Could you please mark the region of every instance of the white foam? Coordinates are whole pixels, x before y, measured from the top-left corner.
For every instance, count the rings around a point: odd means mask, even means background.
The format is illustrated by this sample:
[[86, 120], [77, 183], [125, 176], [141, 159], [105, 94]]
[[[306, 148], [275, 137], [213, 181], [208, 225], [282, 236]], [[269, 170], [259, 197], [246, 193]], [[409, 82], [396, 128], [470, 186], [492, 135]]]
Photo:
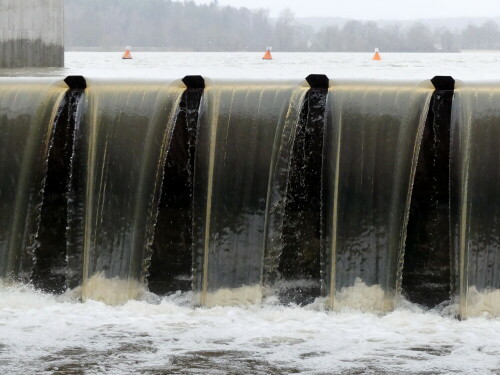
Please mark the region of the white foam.
[[103, 302], [110, 305], [117, 305], [122, 304], [130, 300], [139, 299], [147, 296], [148, 292], [146, 289], [145, 285], [134, 279], [123, 280], [117, 277], [113, 278], [106, 278], [103, 273], [97, 273], [85, 282], [81, 288], [82, 298], [85, 300], [91, 299], [92, 300]]
[[240, 306], [257, 305], [261, 303], [263, 298], [263, 288], [259, 285], [252, 286], [243, 286], [238, 288], [228, 289], [229, 288], [220, 289], [214, 292], [206, 292], [204, 299], [200, 293], [196, 297], [200, 304], [206, 307], [225, 306]]
[[[41, 293], [35, 290], [32, 285], [12, 282], [0, 281], [0, 309], [35, 309], [43, 307], [52, 302], [55, 302], [55, 297], [51, 295]], [[25, 297], [29, 295], [29, 299]]]
[[357, 278], [353, 286], [348, 287], [344, 287], [337, 291], [333, 303], [333, 309], [337, 311], [352, 310], [356, 310], [364, 312], [381, 313], [390, 311], [394, 308], [395, 302], [395, 296], [384, 291], [380, 285], [367, 286], [361, 279]]
[[153, 304], [143, 301], [130, 301], [114, 307], [90, 299], [82, 303], [38, 292], [31, 287], [2, 285], [0, 289], [0, 373], [11, 375], [78, 372], [81, 368], [86, 374], [160, 373], [213, 374], [225, 373], [252, 374], [281, 373], [325, 374], [336, 373], [421, 373], [496, 374], [500, 366], [500, 319], [475, 318], [461, 321], [433, 312], [401, 308], [382, 316], [354, 311], [340, 312], [322, 311], [320, 306], [311, 305], [307, 307], [264, 305], [265, 306], [196, 308], [190, 306], [192, 293], [176, 293]]
[[467, 298], [467, 303], [466, 310], [464, 313], [465, 317], [500, 317], [500, 289], [478, 291], [475, 286], [468, 287]]

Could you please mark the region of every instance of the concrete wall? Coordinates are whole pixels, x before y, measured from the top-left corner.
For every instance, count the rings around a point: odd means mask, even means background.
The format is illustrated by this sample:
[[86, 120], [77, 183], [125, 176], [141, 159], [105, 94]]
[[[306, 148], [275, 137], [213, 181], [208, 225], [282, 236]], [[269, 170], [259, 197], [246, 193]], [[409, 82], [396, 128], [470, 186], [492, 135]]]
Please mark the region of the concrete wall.
[[59, 67], [64, 66], [64, 44], [63, 39], [64, 11], [63, 0], [0, 0], [0, 68], [39, 67]]

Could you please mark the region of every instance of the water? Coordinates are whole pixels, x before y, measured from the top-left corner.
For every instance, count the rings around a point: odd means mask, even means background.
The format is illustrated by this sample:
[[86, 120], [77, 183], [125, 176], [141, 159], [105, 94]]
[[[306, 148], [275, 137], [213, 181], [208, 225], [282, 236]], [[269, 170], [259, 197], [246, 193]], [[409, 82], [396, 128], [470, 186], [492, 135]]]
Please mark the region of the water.
[[477, 304], [487, 303], [497, 312], [500, 307], [500, 265], [498, 221], [500, 213], [497, 206], [499, 181], [499, 161], [500, 156], [496, 142], [499, 136], [500, 105], [499, 105], [500, 91], [497, 86], [460, 83], [456, 90], [454, 111], [452, 117], [452, 190], [451, 201], [456, 203], [452, 206], [457, 214], [452, 216], [456, 219], [452, 228], [453, 240], [455, 244], [455, 263], [460, 279], [455, 287], [459, 296], [461, 312], [464, 317], [478, 315]]
[[459, 321], [434, 311], [426, 312], [413, 306], [405, 306], [384, 316], [355, 312], [326, 312], [313, 305], [305, 308], [292, 306], [273, 306], [269, 300], [263, 306], [239, 307], [192, 308], [187, 302], [192, 296], [184, 294], [177, 294], [154, 303], [134, 300], [115, 308], [93, 300], [78, 304], [69, 296], [57, 297], [37, 293], [26, 287], [4, 287], [0, 287], [0, 366], [5, 374], [177, 374], [407, 374], [498, 374], [500, 370], [500, 322], [481, 318]]
[[339, 83], [330, 89], [331, 118], [328, 123], [325, 144], [324, 180], [326, 227], [325, 231], [326, 251], [329, 255], [326, 285], [331, 299], [331, 307], [352, 305], [351, 288], [358, 289], [363, 285], [375, 297], [371, 299], [372, 305], [365, 303], [364, 308], [379, 311], [391, 310], [400, 281], [399, 269], [402, 260], [412, 184], [428, 105], [433, 89], [428, 81], [419, 86], [414, 83], [404, 83], [385, 85], [375, 85]]
[[1, 79], [0, 84], [0, 173], [2, 177], [0, 185], [0, 206], [2, 214], [0, 220], [0, 277], [11, 277], [28, 280], [32, 264], [31, 254], [36, 246], [35, 236], [38, 230], [38, 217], [43, 191], [43, 182], [45, 178], [46, 163], [54, 122], [60, 102], [65, 92], [65, 85], [53, 79], [49, 80], [21, 80]]
[[[144, 281], [151, 252], [149, 248], [152, 241], [156, 214], [166, 154], [168, 149], [175, 115], [175, 109], [182, 93], [182, 85], [168, 82], [133, 83], [102, 81], [88, 82], [83, 106], [88, 107], [76, 129], [71, 186], [73, 198], [70, 205], [75, 213], [69, 229], [82, 239], [73, 241], [77, 245], [68, 247], [68, 255], [74, 257], [76, 253], [81, 253], [82, 281], [82, 294], [84, 298], [102, 299], [109, 295], [108, 303], [118, 303], [136, 297], [140, 290], [140, 283]], [[76, 227], [83, 227], [80, 231]]]
[[[264, 233], [263, 212], [282, 205], [282, 179], [288, 182], [287, 169], [278, 166], [292, 164], [286, 152], [269, 155], [267, 150], [257, 152], [259, 144], [247, 134], [263, 133], [262, 142], [276, 146], [291, 144], [273, 139], [265, 125], [236, 117], [252, 118], [254, 108], [260, 108], [275, 126], [281, 121], [283, 133], [293, 139], [299, 108], [292, 107], [294, 121], [286, 122], [287, 105], [303, 95], [303, 79], [310, 73], [327, 73], [342, 92], [342, 78], [377, 80], [401, 79], [426, 80], [441, 73], [466, 80], [500, 79], [498, 71], [499, 54], [382, 54], [383, 62], [372, 62], [371, 54], [274, 54], [275, 61], [261, 61], [261, 54], [245, 53], [230, 54], [134, 53], [134, 61], [121, 61], [121, 53], [66, 53], [66, 69], [0, 71], [1, 76], [58, 76], [80, 73], [90, 77], [86, 112], [81, 120], [81, 144], [93, 147], [91, 152], [76, 153], [82, 157], [109, 157], [109, 163], [87, 163], [91, 171], [80, 171], [80, 186], [95, 194], [114, 192], [120, 201], [102, 199], [80, 203], [89, 213], [88, 228], [99, 231], [99, 249], [87, 241], [81, 257], [86, 258], [84, 290], [77, 286], [61, 296], [34, 291], [31, 285], [0, 282], [0, 371], [7, 374], [284, 374], [292, 373], [311, 374], [500, 374], [500, 319], [494, 317], [497, 300], [485, 286], [498, 275], [493, 268], [486, 279], [467, 286], [467, 299], [491, 312], [464, 311], [459, 302], [446, 301], [431, 311], [391, 294], [390, 303], [394, 311], [381, 315], [359, 310], [372, 310], [396, 284], [381, 284], [349, 275], [345, 280], [350, 288], [339, 289], [336, 297], [345, 302], [335, 313], [324, 308], [331, 303], [320, 297], [300, 306], [280, 303], [281, 287], [309, 290], [316, 280], [282, 280], [271, 288], [261, 286], [263, 265], [255, 266], [265, 255]], [[168, 84], [187, 74], [203, 74], [215, 80], [208, 83], [201, 121], [209, 125], [202, 134], [208, 165], [195, 165], [207, 175], [199, 183], [205, 195], [194, 192], [204, 220], [210, 215], [210, 225], [202, 224], [203, 235], [196, 234], [202, 255], [212, 262], [204, 262], [199, 290], [210, 292], [203, 309], [197, 305], [199, 293], [171, 291], [168, 296], [155, 295], [144, 288], [144, 261], [149, 258], [151, 222], [137, 221], [134, 213], [141, 211], [141, 219], [149, 214], [136, 191], [148, 188], [151, 203], [160, 192], [154, 191], [159, 169], [140, 167], [147, 156], [161, 163], [168, 141], [163, 137], [169, 128], [168, 118], [178, 90]], [[380, 115], [385, 107], [402, 114], [409, 107], [411, 128], [416, 131], [420, 121], [412, 108], [424, 108], [429, 89], [419, 92], [416, 106], [395, 105], [392, 88], [390, 98], [369, 110]], [[229, 253], [245, 256], [252, 266], [247, 267], [233, 257], [225, 258], [213, 244], [229, 238], [239, 239]], [[281, 90], [254, 81], [255, 79], [293, 79], [293, 83], [280, 81]], [[52, 117], [65, 90], [58, 90], [48, 107]], [[263, 163], [270, 167], [260, 171], [254, 187], [248, 173]], [[220, 86], [221, 78], [253, 80], [244, 84]], [[150, 138], [133, 126], [139, 122], [158, 136]], [[403, 149], [405, 164], [415, 157], [414, 146]], [[119, 140], [124, 135], [125, 148], [115, 149], [105, 139]], [[357, 231], [356, 220], [342, 220], [338, 222]], [[408, 189], [409, 177], [403, 180], [398, 202]], [[134, 228], [140, 228], [136, 247], [130, 239]], [[165, 103], [159, 119], [154, 118], [156, 104]], [[361, 206], [350, 212], [350, 204], [343, 209], [347, 216], [363, 211]], [[108, 269], [104, 258], [116, 260], [117, 269]], [[471, 180], [473, 190], [481, 177], [496, 179], [484, 173]], [[479, 229], [492, 228], [477, 214]], [[102, 84], [102, 78], [115, 78], [113, 88]], [[281, 177], [264, 188], [262, 181], [269, 177]], [[25, 97], [32, 113], [38, 102]], [[274, 100], [279, 102], [280, 111], [269, 112]], [[137, 175], [147, 176], [148, 183], [141, 187]], [[485, 116], [486, 128], [494, 130], [489, 121], [496, 116]], [[151, 154], [136, 153], [146, 143]], [[462, 321], [455, 318], [459, 312], [472, 318]], [[236, 149], [220, 141], [232, 138]], [[401, 104], [412, 102], [403, 91]], [[95, 226], [92, 221], [100, 216], [103, 226]], [[47, 90], [52, 78], [36, 90]], [[205, 197], [208, 186], [212, 186], [211, 200]], [[276, 197], [265, 189], [275, 185]], [[356, 111], [346, 111], [343, 117], [355, 116]], [[118, 161], [125, 160], [128, 168], [120, 168]], [[236, 159], [248, 168], [238, 170]], [[493, 197], [496, 185], [488, 179]], [[15, 80], [33, 86], [33, 80]], [[413, 134], [408, 143], [414, 145], [417, 137]], [[96, 120], [104, 116], [110, 119], [106, 123]], [[115, 178], [125, 183], [113, 186]], [[466, 269], [457, 259], [457, 269]], [[246, 127], [235, 129], [240, 120]], [[398, 275], [392, 266], [391, 279]], [[393, 245], [394, 255], [402, 249]], [[394, 157], [388, 157], [386, 163], [394, 163]], [[407, 164], [403, 172], [412, 175]], [[133, 80], [146, 77], [151, 82]], [[375, 161], [367, 156], [363, 163]], [[401, 217], [405, 209], [396, 210]], [[169, 219], [175, 220], [175, 209]], [[209, 306], [217, 304], [241, 306]], [[101, 131], [103, 136], [91, 137]]]
[[[195, 252], [199, 261], [193, 266], [201, 271], [196, 273], [194, 282], [200, 290], [202, 304], [208, 306], [219, 304], [224, 300], [258, 303], [261, 298], [262, 267], [264, 256], [265, 228], [269, 208], [268, 193], [269, 178], [277, 162], [276, 145], [297, 121], [300, 104], [307, 88], [296, 83], [273, 85], [255, 83], [219, 84], [207, 88], [205, 98], [206, 108], [202, 109], [195, 169], [196, 182], [195, 191], [195, 217], [200, 217], [195, 221], [196, 247]], [[241, 289], [237, 291], [223, 291], [219, 289]]]
[[92, 77], [122, 77], [178, 79], [186, 75], [198, 74], [213, 78], [286, 79], [303, 78], [310, 74], [327, 74], [330, 78], [363, 79], [429, 79], [437, 75], [450, 75], [462, 79], [488, 80], [500, 77], [498, 66], [500, 62], [500, 52], [484, 53], [388, 53], [381, 52], [383, 61], [372, 61], [373, 52], [361, 53], [285, 53], [273, 50], [273, 61], [262, 60], [263, 53], [202, 53], [136, 52], [132, 49], [133, 60], [121, 60], [122, 52], [65, 52], [65, 69], [38, 69], [0, 70], [0, 76], [53, 75], [61, 76], [74, 74]]

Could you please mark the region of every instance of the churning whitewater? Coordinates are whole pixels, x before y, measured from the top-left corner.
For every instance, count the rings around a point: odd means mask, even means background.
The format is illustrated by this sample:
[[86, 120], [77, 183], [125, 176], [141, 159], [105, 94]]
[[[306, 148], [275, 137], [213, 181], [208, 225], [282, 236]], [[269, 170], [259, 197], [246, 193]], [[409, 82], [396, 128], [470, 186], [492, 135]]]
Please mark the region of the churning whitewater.
[[477, 318], [460, 321], [453, 318], [454, 305], [429, 311], [401, 300], [395, 311], [382, 315], [354, 311], [330, 312], [322, 308], [322, 300], [304, 307], [294, 305], [282, 306], [273, 298], [266, 299], [262, 306], [198, 308], [191, 305], [191, 292], [174, 294], [163, 298], [145, 293], [139, 301], [131, 301], [115, 307], [91, 300], [80, 304], [72, 291], [60, 296], [37, 292], [27, 285], [1, 285], [0, 290], [0, 360], [2, 373], [15, 375], [28, 374], [197, 374], [201, 373], [220, 374], [396, 374], [498, 374], [500, 370], [500, 320]]

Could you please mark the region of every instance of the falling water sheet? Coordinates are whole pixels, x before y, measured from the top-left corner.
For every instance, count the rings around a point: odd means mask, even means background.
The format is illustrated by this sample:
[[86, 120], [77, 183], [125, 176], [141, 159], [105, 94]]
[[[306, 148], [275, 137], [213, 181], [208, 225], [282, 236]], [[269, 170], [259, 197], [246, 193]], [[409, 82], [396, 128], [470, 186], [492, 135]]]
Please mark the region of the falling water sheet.
[[179, 100], [184, 88], [180, 82], [158, 81], [130, 81], [88, 80], [86, 89], [83, 116], [75, 128], [75, 142], [72, 168], [70, 200], [72, 216], [68, 234], [82, 238], [69, 241], [68, 253], [70, 257], [83, 258], [83, 263], [79, 271], [82, 275], [82, 295], [84, 299], [98, 299], [114, 305], [137, 297], [145, 291], [144, 283], [151, 254], [150, 247], [152, 240], [165, 159]]
[[375, 83], [334, 81], [330, 83], [329, 98], [329, 111], [325, 139], [323, 171], [323, 213], [325, 222], [323, 244], [325, 294], [329, 295], [329, 305], [335, 309], [352, 308], [368, 311], [381, 312], [392, 309], [399, 284], [411, 190], [421, 137], [433, 88], [430, 82], [382, 82]]
[[67, 87], [62, 81], [54, 78], [45, 79], [21, 78], [14, 79], [2, 78], [0, 82], [0, 247], [0, 278], [12, 278], [28, 281], [30, 277], [39, 219], [48, 154], [54, 122]]
[[453, 105], [451, 128], [452, 141], [451, 146], [451, 195], [452, 241], [454, 265], [453, 270], [456, 282], [455, 289], [460, 307], [460, 314], [463, 318], [485, 315], [500, 316], [500, 145], [500, 91], [498, 83], [482, 84], [459, 82], [456, 87]]
[[270, 177], [278, 155], [277, 148], [282, 145], [281, 137], [290, 136], [289, 128], [297, 121], [301, 103], [308, 87], [297, 82], [216, 82], [206, 86], [201, 112], [195, 165], [194, 232], [195, 239], [194, 258], [194, 288], [198, 292], [200, 303], [206, 306], [259, 303], [262, 297], [262, 280], [265, 240], [265, 229], [269, 206]]

